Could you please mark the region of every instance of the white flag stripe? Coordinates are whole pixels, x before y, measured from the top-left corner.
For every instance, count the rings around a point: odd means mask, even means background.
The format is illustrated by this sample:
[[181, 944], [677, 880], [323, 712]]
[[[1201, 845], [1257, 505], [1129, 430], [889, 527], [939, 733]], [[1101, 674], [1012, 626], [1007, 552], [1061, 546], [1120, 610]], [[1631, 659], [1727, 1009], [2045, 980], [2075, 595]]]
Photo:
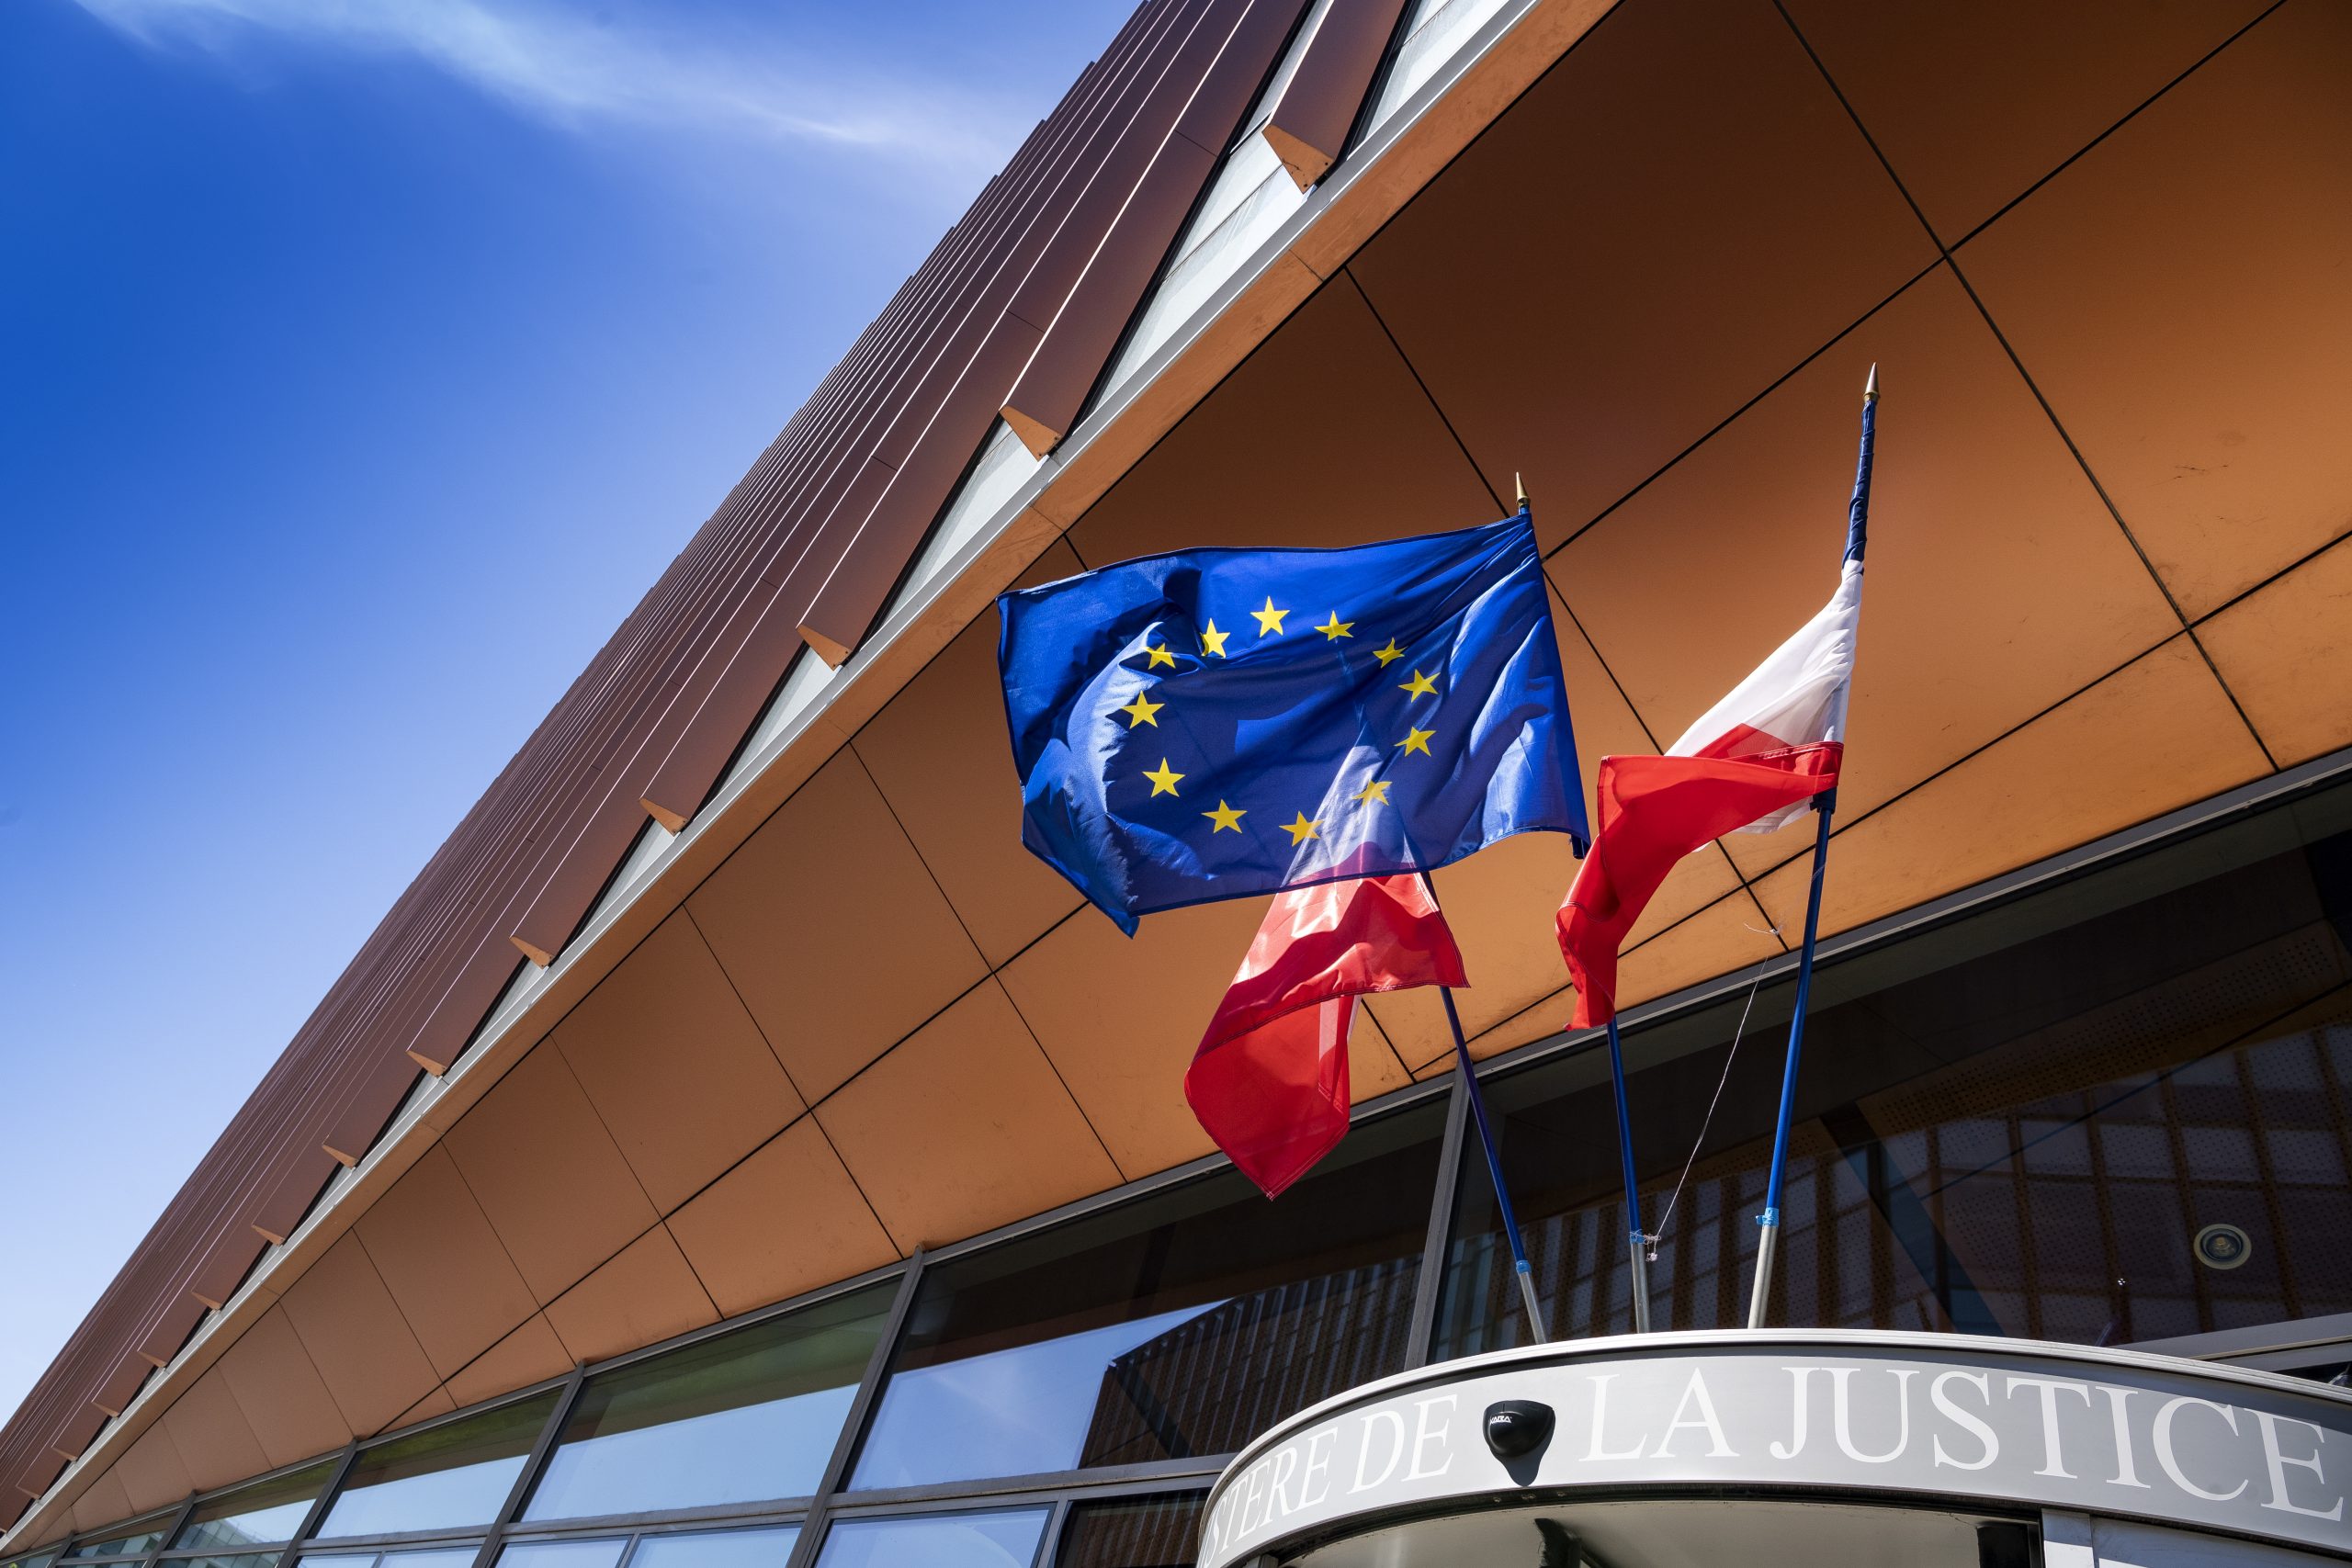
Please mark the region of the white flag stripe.
[[[1667, 750], [1668, 756], [1738, 756], [1781, 748], [1844, 741], [1858, 636], [1862, 566], [1858, 560], [1845, 562], [1838, 589], [1826, 604]], [[1813, 809], [1809, 800], [1771, 814], [1738, 831], [1770, 832]]]

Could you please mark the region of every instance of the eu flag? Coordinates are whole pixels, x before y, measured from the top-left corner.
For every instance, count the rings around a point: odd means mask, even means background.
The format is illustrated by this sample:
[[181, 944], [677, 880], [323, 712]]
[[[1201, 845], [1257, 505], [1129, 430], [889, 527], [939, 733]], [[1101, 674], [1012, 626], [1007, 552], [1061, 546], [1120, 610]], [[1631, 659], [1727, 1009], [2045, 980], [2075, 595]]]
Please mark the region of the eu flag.
[[1525, 513], [1480, 528], [1340, 550], [1205, 548], [1145, 558], [1001, 597], [1000, 657], [1012, 746], [1024, 790], [1023, 841], [1131, 935], [1142, 913], [1340, 879], [1436, 869], [1512, 833], [1553, 829], [1589, 841], [1559, 661], [1532, 524]]

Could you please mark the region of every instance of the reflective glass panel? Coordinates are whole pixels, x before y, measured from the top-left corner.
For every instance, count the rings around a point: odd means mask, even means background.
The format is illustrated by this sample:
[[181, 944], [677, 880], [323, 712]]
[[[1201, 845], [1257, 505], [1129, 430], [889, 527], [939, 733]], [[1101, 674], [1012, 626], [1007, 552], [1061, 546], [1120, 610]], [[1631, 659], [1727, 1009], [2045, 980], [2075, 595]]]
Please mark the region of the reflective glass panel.
[[102, 1539], [75, 1545], [68, 1554], [68, 1560], [140, 1554], [153, 1547], [162, 1538], [170, 1522], [168, 1517], [159, 1516], [115, 1527]]
[[386, 1552], [379, 1561], [380, 1568], [469, 1568], [477, 1553], [477, 1544], [469, 1543], [461, 1546], [421, 1549]]
[[1045, 1508], [840, 1521], [829, 1529], [818, 1561], [819, 1568], [1030, 1568], [1048, 1516]]
[[173, 1560], [178, 1568], [273, 1568], [281, 1554], [277, 1550], [256, 1553], [216, 1554]]
[[22, 1556], [6, 1560], [0, 1568], [46, 1568], [57, 1558], [57, 1547], [50, 1546]]
[[801, 1530], [797, 1524], [761, 1529], [655, 1534], [640, 1537], [629, 1568], [783, 1568]]
[[1056, 1554], [1056, 1568], [1191, 1568], [1196, 1560], [1205, 1492], [1188, 1492], [1116, 1503], [1081, 1505], [1072, 1510]]
[[[502, 1506], [556, 1400], [553, 1393], [432, 1427], [361, 1450], [319, 1530], [321, 1537], [353, 1537], [439, 1529], [460, 1529], [488, 1523]], [[434, 1568], [433, 1564], [407, 1564], [404, 1568]]]
[[[2098, 866], [1820, 967], [1808, 1021], [1786, 1187], [1771, 1321], [2009, 1335], [2116, 1345], [2352, 1312], [2352, 788], [2337, 787]], [[1712, 1328], [1744, 1324], [1792, 998], [1787, 984], [1762, 988], [1733, 1052], [1745, 998], [1624, 1034], [1646, 1228], [1662, 1232], [1647, 1270], [1654, 1327]], [[1630, 1328], [1629, 1262], [1607, 1075], [1582, 1054], [1490, 1083], [1506, 1168], [1555, 1337]], [[1464, 1167], [1435, 1348], [1448, 1357], [1519, 1343], [1525, 1331], [1488, 1182], [1473, 1146]]]
[[626, 1536], [605, 1538], [514, 1542], [503, 1547], [497, 1559], [498, 1568], [614, 1568], [628, 1542]]
[[331, 1477], [334, 1461], [329, 1461], [284, 1476], [260, 1483], [199, 1504], [173, 1540], [171, 1550], [203, 1549], [226, 1551], [290, 1540], [299, 1529], [311, 1504]]
[[1225, 1453], [1306, 1404], [1401, 1367], [1431, 1198], [1443, 1108], [1433, 1103], [1358, 1126], [1317, 1170], [1272, 1203], [1232, 1171], [926, 1270], [854, 1476], [855, 1487], [886, 1487]]
[[523, 1517], [538, 1520], [751, 1502], [813, 1494], [882, 1331], [896, 1285], [885, 1283], [725, 1336], [704, 1340], [593, 1379], [584, 1387]]

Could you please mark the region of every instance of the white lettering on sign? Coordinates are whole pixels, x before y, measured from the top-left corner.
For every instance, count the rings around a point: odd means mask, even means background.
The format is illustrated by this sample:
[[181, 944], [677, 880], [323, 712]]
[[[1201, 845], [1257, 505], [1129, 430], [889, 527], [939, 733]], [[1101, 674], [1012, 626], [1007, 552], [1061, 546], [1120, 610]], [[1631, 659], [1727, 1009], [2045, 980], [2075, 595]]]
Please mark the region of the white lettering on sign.
[[1609, 1451], [1604, 1450], [1604, 1431], [1607, 1419], [1608, 1385], [1617, 1374], [1604, 1373], [1592, 1376], [1593, 1407], [1590, 1447], [1586, 1457], [1589, 1461], [1598, 1461], [1641, 1459], [1644, 1452], [1644, 1439], [1637, 1435], [1632, 1448], [1620, 1451]]
[[[1372, 1411], [1367, 1416], [1363, 1434], [1359, 1447], [1354, 1483], [1350, 1492], [1359, 1494], [1386, 1483], [1401, 1461], [1406, 1442], [1405, 1424], [1401, 1414], [1391, 1409]], [[1385, 1420], [1393, 1430], [1387, 1460], [1379, 1475], [1375, 1477], [1368, 1475], [1368, 1463], [1373, 1449], [1372, 1424]]]
[[2248, 1482], [2241, 1480], [2236, 1487], [2227, 1492], [2210, 1491], [2188, 1478], [2177, 1456], [2173, 1430], [2176, 1417], [2184, 1408], [2199, 1407], [2214, 1412], [2222, 1417], [2234, 1436], [2239, 1430], [2235, 1407], [2185, 1394], [2169, 1399], [2158, 1409], [2153, 1427], [2153, 1443], [2160, 1467], [2176, 1484], [2195, 1497], [2212, 1502], [2231, 1501], [2245, 1491]]
[[[1320, 1506], [1329, 1496], [1329, 1447], [1336, 1439], [1338, 1427], [1328, 1425], [1308, 1435], [1306, 1444], [1306, 1467], [1302, 1476], [1302, 1509]], [[1321, 1480], [1321, 1488], [1309, 1495], [1306, 1489], [1315, 1485], [1319, 1476]]]
[[1832, 1367], [1834, 1437], [1840, 1450], [1849, 1459], [1865, 1463], [1886, 1463], [1901, 1458], [1908, 1445], [1910, 1431], [1908, 1381], [1917, 1374], [1917, 1368], [1887, 1369], [1896, 1382], [1895, 1397], [1898, 1414], [1898, 1433], [1894, 1448], [1880, 1454], [1864, 1454], [1852, 1441], [1849, 1384], [1854, 1367]]
[[[2270, 1489], [2269, 1500], [2260, 1506], [2266, 1508], [2334, 1521], [2343, 1519], [2345, 1502], [2340, 1495], [2333, 1506], [2325, 1510], [2296, 1505], [2288, 1498], [2287, 1465], [2309, 1470], [2322, 1485], [2325, 1481], [2320, 1456], [2327, 1433], [2315, 1424], [2291, 1417], [2281, 1417], [2266, 1411], [2254, 1411], [2260, 1427]], [[2307, 1456], [2288, 1455], [2281, 1450], [2278, 1427], [2283, 1424], [2306, 1428], [2312, 1436], [2312, 1451]]]
[[1811, 1373], [1826, 1369], [1809, 1366], [1789, 1366], [1784, 1369], [1793, 1380], [1792, 1439], [1785, 1445], [1776, 1439], [1770, 1445], [1773, 1458], [1784, 1461], [1794, 1459], [1804, 1450], [1807, 1438], [1807, 1388]]
[[[1694, 1366], [1669, 1423], [1650, 1458], [1672, 1458], [1671, 1444], [1676, 1434], [1686, 1429], [1704, 1430], [1710, 1440], [1709, 1458], [1738, 1458], [1737, 1453], [1729, 1445], [1704, 1381], [1702, 1368]], [[1685, 1416], [1695, 1403], [1697, 1413], [1696, 1417]]]
[[1960, 1407], [1945, 1391], [1948, 1384], [1957, 1382], [1973, 1385], [1989, 1411], [1992, 1398], [1989, 1377], [1984, 1373], [1953, 1370], [1941, 1372], [1929, 1384], [1930, 1403], [1939, 1414], [1973, 1436], [1981, 1446], [1981, 1455], [1973, 1461], [1958, 1460], [1946, 1450], [1939, 1437], [1930, 1436], [1933, 1465], [1973, 1472], [1990, 1467], [1999, 1456], [1999, 1441], [1995, 1430], [1984, 1419]]
[[2063, 1392], [2080, 1395], [2087, 1408], [2092, 1392], [2087, 1383], [2075, 1381], [2009, 1375], [2006, 1380], [2005, 1393], [2013, 1398], [2020, 1388], [2036, 1390], [2040, 1398], [2044, 1462], [2036, 1472], [2038, 1475], [2074, 1479], [2073, 1473], [2064, 1469], [2063, 1462], [2061, 1428], [2056, 1396]]
[[[1700, 1354], [1645, 1352], [1463, 1367], [1344, 1405], [1253, 1452], [1221, 1481], [1203, 1532], [1205, 1568], [1238, 1568], [1250, 1556], [1358, 1517], [1506, 1494], [1519, 1486], [1783, 1485], [2110, 1512], [2293, 1542], [2352, 1556], [2352, 1406], [2331, 1395], [2120, 1359], [1962, 1350], [1951, 1356], [1854, 1353], [1824, 1345], [1812, 1361], [1709, 1347]], [[1507, 1461], [1488, 1450], [1479, 1412], [1501, 1400], [1532, 1400], [1553, 1409], [1558, 1435], [1533, 1452]]]
[[1296, 1468], [1299, 1455], [1296, 1450], [1286, 1446], [1272, 1455], [1274, 1464], [1269, 1485], [1269, 1521], [1272, 1517], [1275, 1506], [1279, 1504], [1282, 1514], [1286, 1515], [1294, 1511], [1283, 1491], [1290, 1483], [1292, 1472]]
[[2109, 1401], [2113, 1439], [2117, 1461], [2117, 1474], [2110, 1479], [2109, 1483], [2146, 1490], [2150, 1484], [2137, 1478], [2128, 1409], [2129, 1397], [2136, 1391], [2104, 1383], [2100, 1388]]
[[1433, 1469], [1424, 1466], [1428, 1450], [1432, 1443], [1445, 1443], [1451, 1423], [1441, 1423], [1432, 1430], [1430, 1417], [1433, 1409], [1442, 1405], [1450, 1413], [1457, 1401], [1457, 1394], [1448, 1393], [1442, 1396], [1416, 1402], [1416, 1418], [1411, 1463], [1406, 1480], [1432, 1479], [1445, 1474], [1452, 1469], [1453, 1454], [1449, 1450], [1442, 1463]]

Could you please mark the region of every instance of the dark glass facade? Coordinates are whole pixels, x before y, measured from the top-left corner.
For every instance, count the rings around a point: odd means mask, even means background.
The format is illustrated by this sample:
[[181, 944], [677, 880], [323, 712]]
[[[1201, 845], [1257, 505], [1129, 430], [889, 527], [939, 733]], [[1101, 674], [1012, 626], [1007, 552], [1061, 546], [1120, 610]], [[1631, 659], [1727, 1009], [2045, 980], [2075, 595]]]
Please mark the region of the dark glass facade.
[[[2098, 866], [1904, 938], [1821, 965], [1799, 1086], [1774, 1322], [2010, 1335], [2105, 1345], [2156, 1340], [2352, 1312], [2352, 1253], [2328, 1240], [2352, 1232], [2352, 792], [2336, 790]], [[1657, 1235], [1648, 1275], [1654, 1327], [1711, 1328], [1742, 1324], [1793, 985], [1786, 980], [1625, 1036], [1645, 1228]], [[1577, 1337], [1631, 1329], [1630, 1271], [1615, 1141], [1605, 1071], [1589, 1051], [1493, 1080], [1488, 1098], [1554, 1333]], [[1516, 1343], [1525, 1331], [1484, 1167], [1463, 1171], [1435, 1353], [1453, 1356]]]

